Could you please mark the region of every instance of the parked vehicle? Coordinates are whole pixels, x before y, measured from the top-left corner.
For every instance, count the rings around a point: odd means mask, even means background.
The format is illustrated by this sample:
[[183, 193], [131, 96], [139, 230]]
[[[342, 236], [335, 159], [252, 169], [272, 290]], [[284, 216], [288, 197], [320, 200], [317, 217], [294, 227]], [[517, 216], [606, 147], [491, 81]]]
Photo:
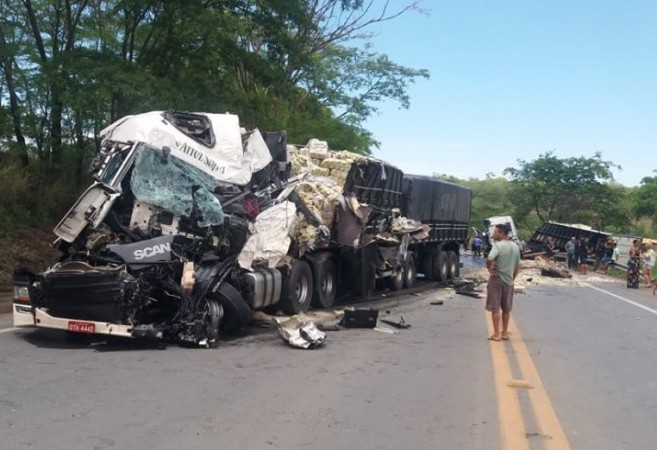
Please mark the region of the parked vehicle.
[[448, 280], [459, 275], [459, 246], [465, 241], [470, 218], [471, 190], [427, 177], [408, 175], [382, 161], [345, 152], [287, 146], [284, 133], [240, 132], [238, 117], [229, 115], [158, 112], [125, 118], [103, 131], [103, 145], [92, 166], [93, 182], [54, 229], [62, 258], [39, 275], [20, 270], [15, 275], [14, 325], [59, 329], [77, 333], [156, 338], [197, 346], [214, 346], [222, 333], [237, 333], [249, 323], [253, 310], [279, 310], [287, 314], [332, 307], [340, 297], [352, 294], [368, 296], [380, 282], [395, 290], [413, 286], [419, 271], [427, 280]]
[[510, 216], [495, 216], [484, 219], [484, 223], [484, 254], [486, 257], [492, 248], [493, 240], [493, 232], [496, 225], [505, 225], [509, 228], [508, 238], [516, 243], [519, 240], [516, 227], [512, 217]]

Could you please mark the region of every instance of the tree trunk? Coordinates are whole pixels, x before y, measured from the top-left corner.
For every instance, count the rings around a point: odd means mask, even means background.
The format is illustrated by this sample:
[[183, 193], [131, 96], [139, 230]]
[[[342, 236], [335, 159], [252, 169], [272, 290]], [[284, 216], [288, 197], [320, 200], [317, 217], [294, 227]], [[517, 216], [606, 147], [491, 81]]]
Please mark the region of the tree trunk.
[[22, 126], [19, 103], [15, 88], [12, 69], [13, 63], [13, 59], [9, 56], [9, 52], [7, 48], [6, 38], [2, 27], [0, 25], [0, 53], [1, 57], [0, 62], [4, 72], [6, 85], [9, 93], [10, 107], [14, 130], [15, 137], [18, 144], [19, 157], [23, 166], [28, 166], [29, 161], [26, 143], [22, 130]]
[[52, 90], [51, 107], [50, 134], [51, 162], [54, 166], [58, 166], [61, 161], [62, 151], [62, 126], [63, 104], [60, 98], [60, 94], [57, 87], [53, 86]]

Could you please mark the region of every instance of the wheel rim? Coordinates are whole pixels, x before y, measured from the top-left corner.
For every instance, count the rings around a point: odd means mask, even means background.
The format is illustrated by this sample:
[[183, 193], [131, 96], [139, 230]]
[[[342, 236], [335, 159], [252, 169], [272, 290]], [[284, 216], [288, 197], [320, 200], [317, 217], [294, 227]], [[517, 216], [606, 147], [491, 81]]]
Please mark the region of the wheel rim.
[[412, 284], [415, 278], [415, 270], [416, 270], [415, 266], [413, 262], [409, 262], [407, 271], [406, 272], [406, 282], [408, 285]]
[[405, 278], [405, 275], [403, 270], [404, 269], [400, 268], [394, 273], [393, 278], [393, 284], [394, 284], [393, 288], [396, 290], [402, 289]]
[[300, 277], [295, 288], [295, 293], [298, 304], [304, 304], [308, 301], [309, 297], [309, 283], [307, 277]]
[[400, 269], [395, 273], [395, 277], [394, 275], [396, 281], [400, 282], [400, 283], [404, 281], [404, 274], [402, 270]]
[[334, 287], [334, 283], [333, 274], [331, 273], [326, 273], [322, 281], [321, 288], [323, 293], [327, 295], [328, 295], [332, 294]]
[[223, 318], [223, 309], [217, 301], [209, 299], [206, 299], [206, 314], [205, 321], [206, 329], [210, 335], [208, 336], [211, 340], [215, 340], [218, 338], [219, 328], [220, 323]]

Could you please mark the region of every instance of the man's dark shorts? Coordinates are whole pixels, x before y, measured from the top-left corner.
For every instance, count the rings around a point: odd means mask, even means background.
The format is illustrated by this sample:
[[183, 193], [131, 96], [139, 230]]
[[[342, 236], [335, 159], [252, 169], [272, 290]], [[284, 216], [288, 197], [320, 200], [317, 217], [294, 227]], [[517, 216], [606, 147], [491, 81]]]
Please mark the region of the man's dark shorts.
[[487, 290], [486, 311], [498, 312], [501, 308], [503, 312], [511, 312], [513, 304], [513, 299], [514, 287], [503, 282], [499, 276], [492, 276], [488, 282]]

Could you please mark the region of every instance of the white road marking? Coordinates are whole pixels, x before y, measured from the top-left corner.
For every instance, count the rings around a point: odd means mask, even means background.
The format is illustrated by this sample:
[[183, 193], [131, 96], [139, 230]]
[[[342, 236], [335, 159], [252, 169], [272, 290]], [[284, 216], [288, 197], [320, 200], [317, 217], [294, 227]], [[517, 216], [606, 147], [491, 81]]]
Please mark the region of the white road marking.
[[9, 328], [0, 330], [0, 334], [1, 334], [12, 331], [18, 330], [18, 328], [14, 328], [16, 327], [12, 328]]
[[618, 295], [597, 287], [591, 285], [587, 283], [582, 283], [582, 285], [606, 294], [613, 297], [635, 306], [654, 314], [657, 315], [657, 310], [648, 307]]

